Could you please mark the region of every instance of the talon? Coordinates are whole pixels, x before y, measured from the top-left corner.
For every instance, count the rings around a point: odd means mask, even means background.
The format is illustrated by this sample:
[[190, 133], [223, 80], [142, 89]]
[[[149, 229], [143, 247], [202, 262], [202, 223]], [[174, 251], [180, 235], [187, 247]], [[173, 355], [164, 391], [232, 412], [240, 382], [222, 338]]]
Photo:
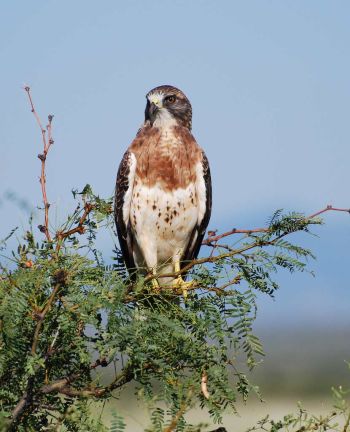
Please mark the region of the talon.
[[[185, 300], [187, 299], [188, 295], [188, 288], [190, 288], [194, 285], [194, 281], [185, 282], [180, 274], [174, 281], [174, 286], [182, 290], [182, 293]], [[179, 272], [180, 270], [180, 262], [175, 260], [174, 267], [175, 272]]]
[[158, 291], [160, 287], [157, 278], [156, 280], [155, 278], [151, 280], [152, 283], [152, 287], [156, 290]]
[[194, 281], [185, 282], [180, 275], [180, 276], [177, 277], [174, 282], [174, 286], [182, 290], [182, 293], [185, 300], [188, 296], [188, 289], [194, 286]]

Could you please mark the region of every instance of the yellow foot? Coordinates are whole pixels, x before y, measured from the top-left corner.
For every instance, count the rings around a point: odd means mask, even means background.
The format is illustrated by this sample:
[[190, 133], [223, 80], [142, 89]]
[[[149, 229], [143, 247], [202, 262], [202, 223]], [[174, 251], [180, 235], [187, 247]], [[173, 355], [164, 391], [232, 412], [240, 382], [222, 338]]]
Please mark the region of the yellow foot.
[[191, 288], [195, 285], [195, 281], [191, 281], [185, 282], [180, 275], [175, 279], [173, 283], [175, 287], [182, 290], [182, 292], [184, 299], [186, 299], [188, 295], [188, 289]]
[[[181, 275], [180, 275], [173, 281], [174, 286], [182, 290], [183, 295], [184, 299], [186, 299], [188, 295], [188, 289], [194, 286], [195, 282], [196, 281], [192, 281], [186, 282], [183, 280]], [[179, 272], [180, 270], [180, 264], [179, 260], [176, 260], [174, 263], [174, 268], [175, 272]]]
[[159, 291], [159, 289], [160, 287], [157, 279], [153, 278], [151, 281], [153, 289], [156, 289], [154, 290]]

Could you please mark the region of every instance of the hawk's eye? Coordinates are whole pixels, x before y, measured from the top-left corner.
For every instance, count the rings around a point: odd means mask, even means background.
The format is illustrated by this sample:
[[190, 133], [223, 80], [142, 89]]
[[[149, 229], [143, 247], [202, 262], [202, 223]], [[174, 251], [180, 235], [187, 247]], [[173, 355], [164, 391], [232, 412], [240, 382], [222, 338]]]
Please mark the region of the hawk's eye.
[[165, 100], [167, 102], [171, 104], [175, 102], [176, 100], [176, 96], [174, 95], [170, 95], [166, 97]]

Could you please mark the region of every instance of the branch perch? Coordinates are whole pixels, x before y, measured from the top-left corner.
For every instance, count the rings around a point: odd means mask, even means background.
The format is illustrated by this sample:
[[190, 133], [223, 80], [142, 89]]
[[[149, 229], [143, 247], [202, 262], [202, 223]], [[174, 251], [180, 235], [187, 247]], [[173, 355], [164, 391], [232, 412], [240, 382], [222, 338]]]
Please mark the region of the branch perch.
[[48, 201], [46, 187], [46, 177], [45, 166], [47, 155], [51, 146], [55, 142], [52, 138], [52, 125], [53, 115], [48, 115], [48, 123], [46, 126], [46, 130], [42, 125], [42, 123], [34, 105], [31, 94], [31, 90], [29, 86], [25, 86], [24, 89], [27, 93], [32, 112], [41, 131], [42, 138], [43, 144], [43, 153], [39, 154], [38, 157], [41, 162], [41, 170], [40, 181], [43, 199], [45, 215], [45, 226], [39, 225], [40, 231], [44, 232], [47, 239], [47, 241], [51, 242], [51, 238], [49, 230], [49, 210], [50, 204]]
[[[265, 228], [243, 229], [238, 229], [234, 228], [231, 230], [218, 235], [209, 235], [204, 241], [203, 239], [202, 245], [213, 246], [217, 246], [212, 244], [217, 242], [221, 239], [235, 234], [247, 234], [249, 235], [255, 233], [268, 232], [270, 228], [264, 227]], [[314, 213], [306, 217], [305, 216], [305, 220], [309, 220], [314, 218], [324, 213], [329, 211], [346, 212], [350, 214], [350, 209], [340, 208], [336, 208], [331, 205], [327, 205], [326, 207], [321, 210]], [[216, 232], [214, 231], [210, 231], [209, 234]]]

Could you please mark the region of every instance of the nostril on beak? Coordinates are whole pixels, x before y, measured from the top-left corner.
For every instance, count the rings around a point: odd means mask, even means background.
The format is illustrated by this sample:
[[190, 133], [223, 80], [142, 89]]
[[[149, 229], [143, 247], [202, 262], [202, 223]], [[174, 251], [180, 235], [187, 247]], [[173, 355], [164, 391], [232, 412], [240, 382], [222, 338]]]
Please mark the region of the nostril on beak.
[[156, 104], [152, 102], [150, 105], [150, 107], [149, 112], [151, 117], [155, 115], [155, 114], [158, 110], [159, 109], [157, 105]]

